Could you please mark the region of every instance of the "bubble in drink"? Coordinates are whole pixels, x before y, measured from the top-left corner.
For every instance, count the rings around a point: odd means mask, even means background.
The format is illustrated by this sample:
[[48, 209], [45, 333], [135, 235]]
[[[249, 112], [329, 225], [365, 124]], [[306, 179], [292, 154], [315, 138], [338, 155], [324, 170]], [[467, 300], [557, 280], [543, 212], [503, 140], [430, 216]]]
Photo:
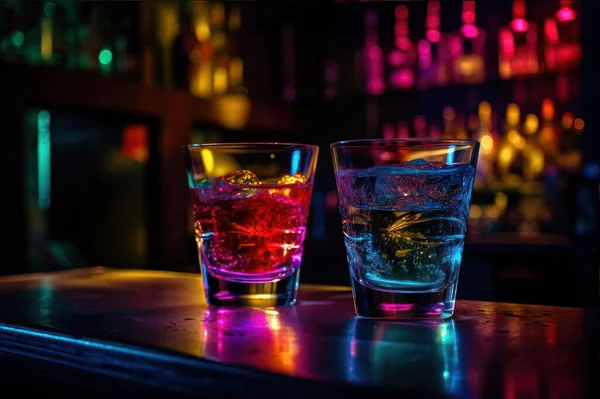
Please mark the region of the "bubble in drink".
[[196, 238], [202, 263], [208, 272], [221, 279], [233, 281], [270, 281], [287, 277], [300, 266], [312, 187], [303, 175], [283, 176], [275, 184], [261, 183], [252, 171], [240, 170], [219, 178], [206, 178], [192, 190], [194, 223]]
[[373, 288], [398, 292], [431, 292], [443, 289], [457, 281], [466, 231], [474, 169], [470, 164], [448, 164], [417, 159], [397, 166], [378, 166], [363, 170], [338, 170], [336, 174], [340, 196], [340, 208], [351, 276], [362, 284]]

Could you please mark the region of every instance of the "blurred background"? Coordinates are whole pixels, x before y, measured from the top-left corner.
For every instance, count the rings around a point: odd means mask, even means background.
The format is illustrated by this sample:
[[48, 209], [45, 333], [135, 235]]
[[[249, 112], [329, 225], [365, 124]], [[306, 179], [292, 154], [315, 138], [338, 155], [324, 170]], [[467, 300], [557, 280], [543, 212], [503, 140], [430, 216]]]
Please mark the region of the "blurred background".
[[4, 227], [2, 274], [51, 271], [98, 265], [131, 268], [199, 272], [192, 228], [182, 146], [189, 143], [245, 141], [303, 142], [321, 145], [301, 279], [306, 283], [349, 284], [329, 144], [340, 139], [370, 138], [437, 137], [475, 139], [482, 143], [459, 290], [461, 298], [583, 307], [598, 298], [600, 126], [596, 108], [600, 86], [598, 2], [553, 0], [501, 1], [353, 1], [287, 2], [183, 1], [30, 1], [4, 0], [0, 2], [0, 82], [3, 110], [0, 120], [0, 154], [3, 189], [0, 210]]

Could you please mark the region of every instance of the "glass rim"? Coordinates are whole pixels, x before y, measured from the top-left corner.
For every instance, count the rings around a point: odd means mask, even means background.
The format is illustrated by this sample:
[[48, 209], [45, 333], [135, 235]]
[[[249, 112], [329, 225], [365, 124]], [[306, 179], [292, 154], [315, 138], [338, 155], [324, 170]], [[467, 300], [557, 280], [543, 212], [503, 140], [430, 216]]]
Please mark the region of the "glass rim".
[[413, 148], [424, 148], [438, 146], [440, 147], [454, 145], [458, 146], [475, 147], [479, 145], [479, 142], [475, 140], [447, 139], [443, 138], [397, 138], [395, 139], [361, 139], [337, 141], [330, 144], [331, 149], [343, 147], [371, 147], [373, 143], [379, 143], [386, 144], [389, 149], [389, 144], [394, 145], [395, 143], [398, 147]]
[[214, 143], [188, 144], [183, 146], [184, 149], [188, 150], [196, 148], [200, 149], [204, 148], [225, 149], [258, 149], [262, 148], [269, 149], [308, 149], [319, 150], [319, 145], [285, 142], [229, 142], [231, 143], [223, 142], [216, 142]]

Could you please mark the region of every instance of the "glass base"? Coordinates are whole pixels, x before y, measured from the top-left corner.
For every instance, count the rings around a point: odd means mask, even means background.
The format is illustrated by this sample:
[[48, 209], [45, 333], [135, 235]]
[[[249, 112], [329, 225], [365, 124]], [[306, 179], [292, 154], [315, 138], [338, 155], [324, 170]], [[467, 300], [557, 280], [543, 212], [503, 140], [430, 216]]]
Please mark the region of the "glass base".
[[242, 282], [222, 280], [213, 276], [203, 267], [203, 277], [206, 299], [209, 304], [220, 306], [257, 307], [269, 307], [290, 306], [295, 304], [298, 287], [300, 270], [298, 268], [289, 276], [277, 281], [269, 282], [250, 282], [246, 283]]
[[381, 291], [365, 286], [352, 277], [352, 286], [354, 297], [355, 308], [357, 315], [364, 317], [372, 318], [395, 319], [399, 320], [406, 319], [432, 319], [437, 320], [446, 319], [452, 316], [454, 311], [457, 283], [457, 281], [446, 288], [439, 291], [421, 293], [397, 292]]

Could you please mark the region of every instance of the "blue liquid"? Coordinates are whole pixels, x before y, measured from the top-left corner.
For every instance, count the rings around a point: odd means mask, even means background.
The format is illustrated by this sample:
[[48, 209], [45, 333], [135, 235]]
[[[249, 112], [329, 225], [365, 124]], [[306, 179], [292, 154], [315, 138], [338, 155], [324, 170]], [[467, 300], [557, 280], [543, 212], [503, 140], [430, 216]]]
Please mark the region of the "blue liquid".
[[416, 160], [404, 165], [375, 167], [365, 170], [339, 170], [336, 175], [340, 199], [340, 206], [349, 266], [352, 278], [363, 286], [382, 291], [405, 293], [426, 293], [442, 291], [457, 282], [467, 225], [469, 205], [475, 169], [468, 164], [449, 165]]

